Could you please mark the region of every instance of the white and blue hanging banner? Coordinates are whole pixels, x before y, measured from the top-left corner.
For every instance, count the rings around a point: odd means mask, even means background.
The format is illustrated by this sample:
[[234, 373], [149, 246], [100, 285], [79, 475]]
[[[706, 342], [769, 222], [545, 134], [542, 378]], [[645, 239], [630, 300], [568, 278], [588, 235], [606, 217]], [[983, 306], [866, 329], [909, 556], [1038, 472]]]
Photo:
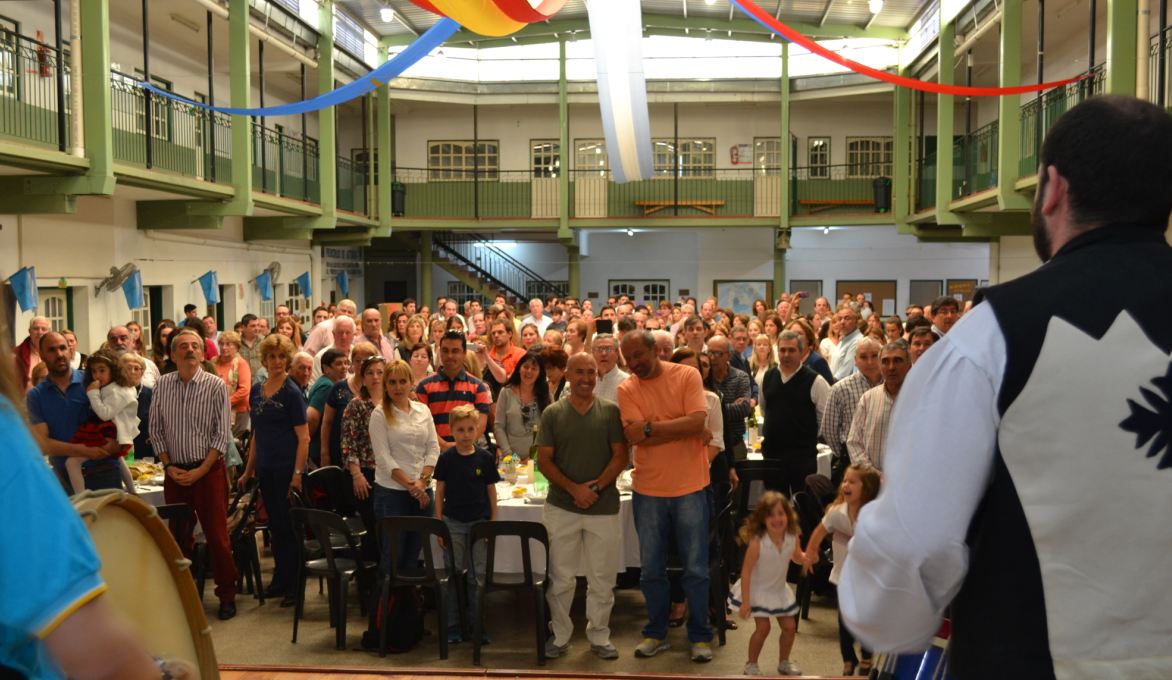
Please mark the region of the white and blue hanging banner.
[[208, 305], [220, 304], [220, 297], [217, 273], [213, 270], [211, 270], [199, 277], [198, 282]]
[[651, 178], [654, 169], [645, 76], [642, 67], [641, 47], [643, 31], [640, 3], [632, 0], [587, 0], [591, 37], [595, 52], [598, 92], [605, 139], [614, 181], [620, 183]]
[[121, 287], [130, 310], [142, 309], [146, 306], [144, 290], [142, 279], [141, 272], [136, 270], [124, 281]]
[[19, 270], [8, 279], [22, 312], [26, 312], [37, 308], [39, 299], [34, 267], [24, 267]]

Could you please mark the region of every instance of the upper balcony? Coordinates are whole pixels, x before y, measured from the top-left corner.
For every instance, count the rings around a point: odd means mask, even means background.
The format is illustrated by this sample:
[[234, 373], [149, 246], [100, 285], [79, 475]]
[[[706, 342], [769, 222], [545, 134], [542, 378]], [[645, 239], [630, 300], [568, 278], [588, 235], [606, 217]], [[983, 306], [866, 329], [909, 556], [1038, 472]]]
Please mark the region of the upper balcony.
[[[777, 168], [719, 169], [660, 176], [619, 185], [608, 170], [582, 170], [569, 172], [569, 217], [576, 220], [616, 219], [634, 221], [652, 218], [694, 218], [727, 219], [778, 218], [782, 207], [781, 174]], [[397, 168], [394, 177], [397, 191], [403, 191], [402, 218], [416, 220], [469, 220], [558, 219], [560, 206], [560, 182], [556, 174], [548, 171], [455, 170], [431, 170], [420, 168]], [[868, 216], [876, 214], [872, 180], [881, 173], [890, 176], [890, 164], [856, 164], [792, 169], [790, 173], [790, 214], [794, 216], [843, 215]]]
[[56, 47], [0, 27], [0, 137], [22, 144], [65, 151], [70, 143], [71, 112], [69, 108], [69, 94], [70, 80], [67, 60], [63, 64]]

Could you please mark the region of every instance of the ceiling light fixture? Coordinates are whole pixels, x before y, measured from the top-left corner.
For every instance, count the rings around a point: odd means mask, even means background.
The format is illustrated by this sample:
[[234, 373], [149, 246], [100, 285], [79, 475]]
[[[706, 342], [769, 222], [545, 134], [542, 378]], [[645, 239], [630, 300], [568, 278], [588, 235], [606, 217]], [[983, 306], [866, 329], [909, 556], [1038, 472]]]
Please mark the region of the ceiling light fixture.
[[868, 8], [871, 14], [875, 15], [880, 13], [882, 9], [884, 4], [883, 0], [869, 0], [868, 4]]
[[830, 232], [830, 227], [826, 226], [828, 227], [824, 227], [823, 230], [824, 235], [828, 235]]
[[633, 229], [627, 229], [626, 232], [628, 236], [629, 237], [633, 237], [635, 233]]
[[388, 6], [382, 6], [379, 11], [379, 15], [382, 22], [387, 23], [392, 23], [395, 19], [395, 14], [393, 9]]
[[177, 13], [171, 13], [170, 16], [171, 20], [196, 33], [200, 32], [200, 26], [194, 21]]
[[708, 6], [712, 6], [715, 4], [716, 0], [705, 0], [705, 4]]

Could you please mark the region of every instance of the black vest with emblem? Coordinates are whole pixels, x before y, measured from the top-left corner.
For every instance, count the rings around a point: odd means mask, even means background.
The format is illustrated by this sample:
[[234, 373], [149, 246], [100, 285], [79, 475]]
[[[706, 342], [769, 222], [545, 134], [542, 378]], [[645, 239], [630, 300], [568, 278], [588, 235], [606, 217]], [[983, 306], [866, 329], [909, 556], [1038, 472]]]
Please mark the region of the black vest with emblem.
[[818, 428], [816, 406], [811, 397], [811, 388], [818, 374], [803, 364], [788, 381], [783, 382], [779, 368], [770, 369], [763, 377], [762, 388], [765, 404], [762, 452], [764, 457], [770, 459], [808, 457], [816, 457], [817, 433]]
[[[1172, 318], [1168, 306], [1172, 298], [1172, 252], [1160, 232], [1127, 227], [1104, 227], [1081, 235], [1069, 242], [1053, 259], [1031, 274], [978, 293], [977, 302], [984, 300], [991, 305], [1005, 339], [1007, 364], [1000, 388], [998, 410], [1003, 417], [1028, 384], [1043, 347], [1052, 318], [1057, 317], [1099, 341], [1124, 310], [1129, 313], [1147, 337], [1165, 354], [1172, 350]], [[970, 551], [967, 576], [952, 606], [951, 669], [956, 678], [1019, 678], [1037, 680], [1056, 677], [1050, 647], [1041, 566], [1023, 505], [1006, 460], [1029, 455], [1028, 444], [1012, 451], [1001, 449], [1007, 443], [999, 441], [989, 486], [976, 511], [966, 538]], [[1093, 502], [1095, 480], [1075, 479], [1055, 469], [1054, 484], [1065, 484], [1081, 503]], [[1119, 428], [1118, 418], [1108, 423], [1103, 412], [1063, 413], [1063, 404], [1054, 404], [1055, 411], [1040, 418], [1102, 418], [1102, 427]], [[1101, 355], [1060, 357], [1072, 368], [1091, 362], [1126, 362], [1128, 358], [1107, 352]], [[1072, 455], [1112, 455], [1116, 452], [1072, 451]], [[1113, 538], [1085, 536], [1078, 540], [1106, 540]], [[1128, 531], [1121, 518], [1120, 532]]]

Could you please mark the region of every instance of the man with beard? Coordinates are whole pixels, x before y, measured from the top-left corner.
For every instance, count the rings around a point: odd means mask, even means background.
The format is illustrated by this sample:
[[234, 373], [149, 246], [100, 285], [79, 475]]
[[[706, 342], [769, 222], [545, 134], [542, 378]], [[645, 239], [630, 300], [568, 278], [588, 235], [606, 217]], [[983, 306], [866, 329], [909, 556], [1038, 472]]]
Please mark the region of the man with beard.
[[[39, 439], [43, 451], [50, 456], [59, 476], [64, 480], [64, 458], [78, 457], [87, 459], [82, 469], [87, 489], [114, 489], [122, 487], [120, 466], [117, 460], [109, 457], [121, 448], [115, 440], [108, 440], [103, 448], [69, 443], [79, 428], [90, 418], [92, 413], [86, 392], [82, 371], [70, 368], [70, 351], [65, 337], [59, 333], [49, 331], [40, 337], [39, 355], [48, 368], [48, 377], [28, 393], [27, 406], [33, 433]], [[83, 489], [66, 488], [68, 494], [80, 493]]]
[[1172, 209], [1172, 118], [1161, 108], [1133, 98], [1099, 95], [1072, 108], [1054, 124], [1041, 147], [1034, 215], [1034, 245], [1045, 264], [1032, 273], [981, 292], [974, 307], [916, 364], [894, 409], [883, 493], [860, 514], [838, 589], [843, 619], [862, 641], [881, 652], [922, 650], [931, 642], [946, 608], [951, 606], [950, 673], [954, 678], [1172, 677], [1172, 593], [1166, 551], [1172, 540], [1172, 449], [1168, 404], [1172, 396], [1172, 321], [1166, 306], [1172, 295], [1172, 250], [1164, 239]]

